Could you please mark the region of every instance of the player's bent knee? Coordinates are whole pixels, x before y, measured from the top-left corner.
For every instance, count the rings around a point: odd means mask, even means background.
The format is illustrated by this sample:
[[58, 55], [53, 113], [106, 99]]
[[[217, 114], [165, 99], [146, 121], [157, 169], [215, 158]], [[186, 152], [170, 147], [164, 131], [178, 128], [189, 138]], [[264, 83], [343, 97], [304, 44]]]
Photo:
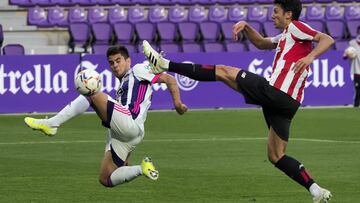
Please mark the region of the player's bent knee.
[[278, 161], [279, 160], [280, 160], [283, 155], [283, 154], [274, 153], [268, 152], [268, 160], [273, 164], [277, 163]]
[[108, 177], [106, 177], [100, 176], [99, 178], [99, 182], [105, 187], [113, 187], [112, 183], [111, 183], [109, 175]]
[[235, 79], [238, 73], [241, 69], [240, 68], [236, 68], [231, 66], [221, 65], [216, 65], [216, 76], [217, 80], [224, 81], [224, 80]]

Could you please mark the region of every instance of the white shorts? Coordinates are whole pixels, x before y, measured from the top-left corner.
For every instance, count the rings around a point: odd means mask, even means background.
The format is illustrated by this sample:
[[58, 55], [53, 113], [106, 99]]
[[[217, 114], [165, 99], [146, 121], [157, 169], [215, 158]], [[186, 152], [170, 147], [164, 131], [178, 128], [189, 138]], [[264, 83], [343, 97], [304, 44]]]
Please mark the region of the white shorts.
[[118, 157], [124, 161], [125, 161], [129, 153], [135, 149], [136, 145], [140, 143], [144, 137], [144, 133], [142, 129], [133, 119], [131, 114], [129, 110], [110, 97], [108, 97], [108, 114], [110, 122], [103, 122], [103, 125], [109, 128], [108, 133], [108, 137], [106, 145], [105, 150], [106, 151], [110, 150], [110, 144], [113, 149]]

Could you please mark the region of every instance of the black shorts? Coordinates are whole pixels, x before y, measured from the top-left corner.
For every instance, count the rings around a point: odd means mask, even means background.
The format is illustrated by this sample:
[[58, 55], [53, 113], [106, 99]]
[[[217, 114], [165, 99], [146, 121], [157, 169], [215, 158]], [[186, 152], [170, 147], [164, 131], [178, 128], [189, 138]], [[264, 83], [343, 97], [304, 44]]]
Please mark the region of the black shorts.
[[300, 105], [300, 103], [291, 97], [287, 94], [276, 88], [270, 85], [268, 81], [264, 78], [248, 71], [242, 70], [237, 74], [236, 80], [238, 87], [240, 91], [243, 95], [245, 99], [246, 103], [259, 105], [262, 107], [264, 116], [269, 129], [271, 126], [274, 130], [282, 140], [288, 141], [289, 135], [289, 130], [291, 121]]

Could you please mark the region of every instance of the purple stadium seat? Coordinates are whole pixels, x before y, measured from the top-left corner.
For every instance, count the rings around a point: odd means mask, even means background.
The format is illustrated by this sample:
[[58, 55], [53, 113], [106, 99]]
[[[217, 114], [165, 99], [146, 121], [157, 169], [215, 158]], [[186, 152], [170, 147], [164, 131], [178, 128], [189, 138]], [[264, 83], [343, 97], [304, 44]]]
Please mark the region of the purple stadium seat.
[[129, 43], [133, 41], [134, 33], [134, 28], [132, 25], [132, 24], [125, 22], [121, 22], [113, 25], [114, 26], [114, 30], [117, 38], [117, 42], [120, 44]]
[[153, 5], [156, 3], [152, 0], [132, 0], [135, 4], [146, 5]]
[[156, 4], [163, 5], [175, 5], [176, 4], [175, 0], [154, 0], [152, 1]]
[[88, 9], [88, 22], [91, 24], [101, 22], [107, 22], [107, 13], [104, 8], [105, 7], [93, 7]]
[[126, 9], [124, 7], [116, 6], [114, 7], [109, 8], [108, 13], [108, 19], [111, 24], [114, 24], [120, 22], [127, 22], [128, 18]]
[[330, 5], [326, 6], [325, 15], [326, 19], [329, 20], [343, 20], [344, 18], [344, 7], [340, 6], [336, 4], [334, 5]]
[[73, 0], [50, 0], [50, 1], [53, 5], [64, 6], [73, 6], [76, 4], [71, 1]]
[[15, 5], [23, 7], [26, 7], [33, 6], [32, 2], [29, 0], [9, 0], [9, 4], [11, 5]]
[[49, 23], [53, 26], [66, 27], [69, 25], [68, 20], [68, 16], [63, 7], [52, 7], [48, 9], [48, 19]]
[[233, 6], [228, 9], [228, 17], [229, 21], [236, 22], [242, 20], [246, 21], [247, 19], [247, 9], [245, 7], [241, 6]]
[[349, 5], [345, 7], [345, 18], [347, 21], [360, 20], [360, 5], [355, 5], [356, 4], [352, 5]]
[[309, 21], [305, 23], [307, 24], [314, 29], [318, 31], [323, 32], [325, 31], [325, 27], [323, 23], [319, 21]]
[[110, 1], [114, 4], [117, 4], [122, 6], [127, 5], [134, 5], [135, 3], [131, 0], [112, 0]]
[[181, 49], [179, 45], [174, 43], [169, 43], [171, 44], [160, 44], [160, 47], [159, 47], [161, 51], [164, 51], [166, 53], [176, 53], [181, 52]]
[[212, 5], [216, 3], [216, 0], [194, 0], [192, 1], [196, 4], [205, 5]]
[[90, 6], [95, 5], [89, 0], [72, 0], [72, 2], [78, 5], [83, 6]]
[[307, 8], [305, 7], [304, 6], [299, 17], [299, 20], [304, 22], [305, 20], [306, 22], [306, 14]]
[[137, 53], [138, 51], [137, 47], [132, 44], [127, 43], [123, 43], [119, 45], [125, 46], [128, 50], [128, 52], [133, 53]]
[[249, 22], [247, 23], [260, 33], [263, 33], [262, 28], [262, 26], [260, 22], [258, 22], [252, 21], [254, 22]]
[[169, 19], [170, 21], [175, 23], [184, 22], [188, 20], [188, 11], [184, 8], [186, 7], [178, 6], [174, 6], [176, 7], [171, 7], [169, 10]]
[[107, 51], [107, 50], [109, 47], [109, 45], [100, 45], [96, 44], [92, 46], [92, 53], [95, 54], [105, 55]]
[[235, 3], [231, 0], [216, 0], [216, 3], [223, 5], [229, 5]]
[[256, 0], [257, 3], [264, 4], [272, 4], [273, 2], [273, 0]]
[[228, 52], [241, 52], [246, 51], [246, 48], [244, 44], [239, 42], [227, 42], [225, 45], [227, 53]]
[[211, 22], [207, 21], [209, 22], [204, 22], [200, 24], [200, 30], [202, 34], [204, 43], [205, 42], [213, 42], [217, 41], [218, 38], [219, 40], [220, 34], [220, 25], [215, 22]]
[[85, 8], [81, 7], [72, 7], [74, 8], [70, 8], [69, 11], [68, 17], [69, 23], [86, 22], [87, 22], [87, 11], [86, 13]]
[[342, 39], [345, 34], [345, 25], [343, 21], [327, 21], [326, 23], [328, 34], [333, 37], [333, 38], [337, 40]]
[[269, 37], [273, 37], [276, 36], [282, 32], [279, 29], [275, 28], [274, 23], [275, 22], [270, 21], [272, 22], [267, 21], [269, 22], [265, 22], [264, 25], [263, 23], [264, 29], [265, 34]]
[[227, 11], [224, 6], [211, 6], [209, 9], [208, 18], [209, 16], [209, 21], [219, 22], [219, 23], [223, 22], [227, 20]]
[[184, 5], [194, 5], [195, 3], [195, 1], [193, 0], [175, 0], [173, 1], [177, 4]]
[[161, 43], [169, 43], [175, 41], [177, 37], [177, 26], [174, 24], [170, 22], [161, 22], [156, 25], [158, 30], [159, 36], [161, 40]]
[[316, 0], [317, 3], [331, 3], [333, 1], [331, 0]]
[[353, 21], [347, 21], [346, 23], [351, 37], [353, 38], [357, 36], [357, 29], [360, 25], [360, 20], [355, 20]]
[[196, 23], [192, 22], [183, 22], [178, 24], [179, 31], [183, 41], [186, 42], [193, 42], [197, 39], [199, 32], [199, 27]]
[[128, 10], [128, 18], [130, 22], [134, 24], [140, 22], [148, 21], [148, 17], [147, 12], [146, 12], [144, 7], [136, 6], [134, 7], [130, 7]]
[[40, 6], [51, 6], [53, 5], [51, 1], [50, 3], [50, 0], [30, 0], [30, 3], [31, 1], [33, 5]]
[[92, 30], [95, 40], [94, 44], [101, 44], [106, 45], [110, 43], [112, 38], [112, 28], [110, 24], [106, 23], [96, 23], [91, 25]]
[[335, 44], [335, 49], [338, 50], [342, 51], [346, 49], [349, 45], [349, 42], [347, 41], [336, 41]]
[[2, 50], [2, 54], [5, 55], [24, 55], [25, 53], [24, 47], [20, 44], [8, 44], [4, 46]]
[[338, 3], [348, 3], [355, 2], [353, 0], [337, 0]]
[[274, 5], [270, 5], [267, 9], [267, 21], [272, 21], [273, 6]]
[[149, 21], [153, 23], [156, 23], [166, 21], [168, 20], [168, 14], [166, 8], [162, 6], [154, 6], [149, 9]]
[[0, 48], [1, 48], [3, 43], [4, 37], [3, 29], [1, 23], [0, 26]]
[[306, 15], [306, 19], [310, 21], [315, 21], [315, 20], [319, 21], [323, 21], [325, 16], [325, 8], [324, 8], [319, 4], [314, 4], [316, 5], [308, 6], [307, 8]]
[[84, 48], [87, 46], [89, 38], [90, 38], [90, 29], [87, 23], [72, 23], [69, 25], [70, 31], [70, 35], [72, 39], [71, 43], [71, 47], [73, 48], [78, 45], [79, 45]]
[[184, 43], [186, 44], [182, 44], [182, 49], [184, 53], [196, 53], [203, 52], [203, 50], [200, 44], [194, 43]]
[[249, 21], [265, 22], [267, 18], [267, 9], [261, 6], [249, 6], [248, 9], [248, 13], [247, 17]]
[[198, 23], [206, 21], [208, 18], [207, 13], [205, 7], [196, 5], [197, 6], [191, 6], [189, 9], [189, 21], [196, 22]]
[[232, 1], [239, 4], [245, 4], [249, 5], [257, 3], [256, 2], [256, 0], [234, 0], [236, 1]]
[[40, 7], [31, 7], [33, 8], [29, 8], [28, 11], [27, 21], [28, 25], [35, 25], [39, 27], [51, 27], [51, 25], [48, 21], [47, 17], [47, 13], [44, 8]]
[[212, 42], [214, 43], [204, 43], [204, 51], [208, 53], [217, 52], [225, 52], [225, 49], [222, 43]]
[[[232, 28], [234, 24], [234, 22], [224, 22], [222, 23], [221, 24], [221, 28], [224, 38], [225, 42], [229, 41], [233, 41], [232, 36]], [[240, 31], [239, 35], [239, 39], [242, 39], [242, 34]]]
[[145, 22], [140, 22], [135, 24], [135, 30], [136, 30], [139, 41], [142, 42], [143, 40], [147, 40], [147, 41], [151, 42], [155, 39], [156, 33], [156, 28], [154, 24], [153, 23]]
[[110, 1], [112, 0], [90, 0], [90, 1], [93, 5], [97, 4], [98, 5], [105, 6], [114, 4]]

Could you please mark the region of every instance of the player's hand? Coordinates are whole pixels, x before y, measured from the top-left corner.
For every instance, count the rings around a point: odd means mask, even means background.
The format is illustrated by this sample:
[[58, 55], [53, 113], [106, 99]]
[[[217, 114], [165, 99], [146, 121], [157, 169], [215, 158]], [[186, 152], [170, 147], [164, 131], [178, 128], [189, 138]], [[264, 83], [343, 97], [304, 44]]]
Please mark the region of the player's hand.
[[237, 22], [237, 23], [233, 25], [232, 36], [234, 40], [238, 40], [238, 33], [245, 29], [245, 26], [248, 24], [244, 21], [241, 21]]
[[300, 74], [313, 62], [314, 58], [310, 56], [305, 56], [307, 57], [302, 58], [297, 61], [292, 69], [294, 72], [295, 73], [300, 73]]
[[177, 112], [179, 115], [183, 115], [188, 109], [188, 107], [184, 104], [181, 102], [179, 102], [175, 104], [175, 108]]

